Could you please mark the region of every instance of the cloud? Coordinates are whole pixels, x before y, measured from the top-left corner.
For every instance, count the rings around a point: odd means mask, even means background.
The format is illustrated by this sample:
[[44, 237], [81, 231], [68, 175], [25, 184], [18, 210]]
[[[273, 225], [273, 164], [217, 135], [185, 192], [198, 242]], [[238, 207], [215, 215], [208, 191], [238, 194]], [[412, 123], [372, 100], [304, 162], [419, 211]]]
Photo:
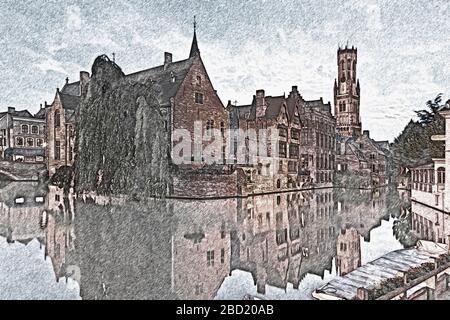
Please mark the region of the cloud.
[[82, 25], [81, 10], [79, 6], [73, 5], [71, 5], [67, 7], [66, 12], [66, 27], [69, 29], [75, 30], [77, 31], [81, 30]]
[[34, 66], [45, 73], [51, 71], [63, 74], [63, 75], [67, 75], [67, 72], [63, 65], [65, 65], [64, 64], [55, 60], [51, 58], [48, 58], [45, 60], [35, 64]]

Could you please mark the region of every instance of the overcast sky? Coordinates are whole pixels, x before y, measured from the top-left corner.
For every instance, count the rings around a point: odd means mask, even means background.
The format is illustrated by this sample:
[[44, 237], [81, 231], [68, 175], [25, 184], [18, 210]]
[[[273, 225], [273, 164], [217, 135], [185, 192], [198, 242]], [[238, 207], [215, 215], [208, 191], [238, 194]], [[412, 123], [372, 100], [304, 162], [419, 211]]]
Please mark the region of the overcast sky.
[[0, 11], [0, 66], [2, 71], [0, 111], [11, 105], [37, 112], [40, 103], [53, 100], [56, 87], [62, 87], [67, 76], [73, 81], [78, 80], [80, 69], [89, 71], [96, 56], [115, 52], [117, 62], [126, 73], [162, 64], [164, 51], [172, 52], [175, 60], [185, 59], [189, 53], [193, 29], [192, 24], [193, 16], [197, 15], [199, 48], [210, 76], [224, 104], [229, 100], [250, 103], [255, 90], [263, 87], [268, 95], [278, 95], [289, 92], [292, 85], [297, 85], [304, 98], [313, 100], [323, 96], [325, 101], [332, 101], [334, 79], [337, 73], [336, 50], [339, 43], [358, 46], [358, 74], [361, 84], [361, 102], [363, 129], [370, 129], [373, 137], [379, 139], [393, 139], [414, 114], [414, 110], [421, 108], [427, 100], [442, 92], [446, 101], [450, 96], [450, 5], [448, 0], [357, 0], [233, 1], [91, 1], [19, 1], [2, 0]]

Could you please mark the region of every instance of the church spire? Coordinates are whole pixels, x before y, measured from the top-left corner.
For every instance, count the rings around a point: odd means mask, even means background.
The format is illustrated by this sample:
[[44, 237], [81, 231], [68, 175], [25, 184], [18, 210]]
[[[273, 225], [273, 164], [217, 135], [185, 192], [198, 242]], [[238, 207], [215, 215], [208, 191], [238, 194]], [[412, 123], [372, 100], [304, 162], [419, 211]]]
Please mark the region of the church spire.
[[189, 58], [191, 58], [195, 56], [200, 54], [200, 53], [197, 42], [196, 31], [196, 26], [197, 26], [196, 22], [196, 18], [194, 15], [194, 33], [191, 48]]

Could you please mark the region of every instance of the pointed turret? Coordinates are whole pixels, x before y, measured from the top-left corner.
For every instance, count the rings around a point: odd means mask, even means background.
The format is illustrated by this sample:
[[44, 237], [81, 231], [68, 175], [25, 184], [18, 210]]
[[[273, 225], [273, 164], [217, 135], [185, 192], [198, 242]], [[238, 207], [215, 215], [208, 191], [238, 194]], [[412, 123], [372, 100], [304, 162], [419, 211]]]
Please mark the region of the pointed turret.
[[197, 55], [200, 55], [200, 51], [198, 47], [196, 33], [196, 20], [194, 15], [194, 33], [191, 48], [189, 58], [191, 58]]

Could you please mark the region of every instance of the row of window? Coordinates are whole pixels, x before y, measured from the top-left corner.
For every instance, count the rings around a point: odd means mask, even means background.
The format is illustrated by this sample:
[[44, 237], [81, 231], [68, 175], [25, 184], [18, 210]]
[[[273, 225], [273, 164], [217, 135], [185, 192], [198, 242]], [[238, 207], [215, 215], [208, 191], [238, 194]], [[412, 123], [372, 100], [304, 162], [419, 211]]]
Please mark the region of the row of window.
[[23, 147], [23, 146], [30, 147], [43, 147], [44, 145], [44, 140], [40, 138], [36, 138], [36, 139], [31, 137], [25, 138], [21, 137], [17, 137], [16, 140], [16, 146]]
[[[24, 134], [30, 134], [28, 133], [35, 134], [39, 134], [39, 126], [37, 125], [30, 125], [24, 124], [22, 125], [21, 126], [21, 133]], [[41, 134], [45, 132], [45, 128], [44, 126], [41, 130]]]

